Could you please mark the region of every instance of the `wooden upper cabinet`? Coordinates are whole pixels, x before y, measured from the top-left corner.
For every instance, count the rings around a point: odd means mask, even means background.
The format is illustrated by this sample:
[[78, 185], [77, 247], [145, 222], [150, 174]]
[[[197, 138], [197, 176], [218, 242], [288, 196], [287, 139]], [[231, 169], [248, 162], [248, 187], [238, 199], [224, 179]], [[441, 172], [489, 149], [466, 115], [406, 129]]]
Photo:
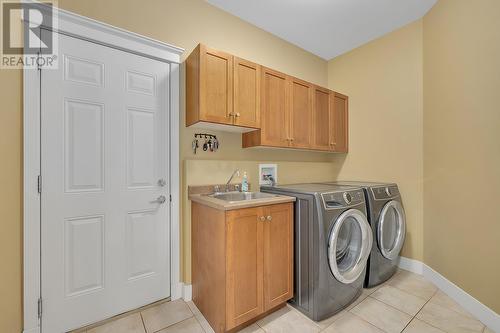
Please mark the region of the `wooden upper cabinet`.
[[312, 84], [289, 76], [290, 92], [289, 124], [290, 132], [290, 146], [298, 148], [311, 148], [312, 142], [313, 103], [314, 89]]
[[259, 146], [318, 150], [343, 153], [348, 151], [348, 97], [343, 95], [237, 57], [227, 53], [215, 50], [199, 44], [186, 60], [186, 126], [204, 127], [243, 132], [242, 143], [243, 148]]
[[265, 214], [266, 220], [264, 224], [264, 296], [264, 310], [266, 311], [284, 302], [293, 297], [293, 211], [290, 204], [283, 204], [268, 206], [265, 210]]
[[233, 97], [232, 92], [232, 86], [233, 74], [232, 69], [233, 57], [229, 54], [211, 49], [201, 45], [200, 48], [200, 118], [207, 121], [226, 124], [232, 124], [232, 119], [231, 117]]
[[261, 144], [265, 145], [281, 147], [288, 146], [289, 139], [288, 116], [288, 90], [287, 75], [262, 67], [261, 98]]
[[260, 76], [261, 74], [260, 65], [235, 57], [234, 58], [233, 64], [234, 68], [233, 78], [234, 82], [233, 96], [233, 110], [234, 124], [245, 127], [260, 128]]
[[227, 281], [226, 294], [226, 329], [231, 329], [259, 315], [264, 311], [263, 296], [263, 233], [264, 223], [259, 219], [264, 215], [263, 208], [258, 207], [229, 211], [226, 214], [226, 230], [227, 234], [226, 239], [226, 277]]
[[331, 109], [330, 123], [331, 133], [330, 140], [332, 151], [339, 152], [348, 153], [348, 97], [344, 95], [335, 92], [331, 92], [330, 96], [332, 108]]
[[212, 49], [200, 43], [186, 60], [186, 127], [201, 122], [225, 125], [234, 125], [240, 127], [258, 128], [260, 113], [260, 65], [235, 57], [230, 54]]
[[331, 150], [330, 139], [330, 91], [326, 89], [315, 86], [314, 89], [314, 101], [313, 124], [313, 146], [315, 149], [326, 150]]

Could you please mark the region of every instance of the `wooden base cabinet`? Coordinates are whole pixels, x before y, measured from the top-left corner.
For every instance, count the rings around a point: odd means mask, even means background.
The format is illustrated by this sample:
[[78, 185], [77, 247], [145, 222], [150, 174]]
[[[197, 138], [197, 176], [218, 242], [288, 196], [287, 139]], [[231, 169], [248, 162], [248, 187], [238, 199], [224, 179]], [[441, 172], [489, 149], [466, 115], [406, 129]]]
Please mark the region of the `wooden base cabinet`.
[[293, 297], [293, 203], [289, 203], [233, 210], [225, 212], [193, 202], [192, 207], [192, 269], [193, 301], [217, 333], [230, 331], [252, 322], [270, 310], [277, 308]]

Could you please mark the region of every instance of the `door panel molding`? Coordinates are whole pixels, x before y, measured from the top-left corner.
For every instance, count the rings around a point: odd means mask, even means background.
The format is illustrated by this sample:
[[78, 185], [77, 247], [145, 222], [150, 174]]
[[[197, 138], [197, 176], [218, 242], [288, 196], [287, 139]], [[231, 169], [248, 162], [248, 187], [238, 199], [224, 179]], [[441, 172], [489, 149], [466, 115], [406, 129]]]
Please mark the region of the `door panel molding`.
[[[170, 115], [170, 175], [170, 192], [172, 197], [170, 204], [171, 266], [170, 270], [171, 278], [171, 299], [181, 298], [182, 283], [180, 279], [180, 227], [179, 223], [180, 203], [179, 164], [179, 72], [180, 56], [184, 50], [178, 47], [165, 43], [85, 17], [60, 9], [55, 8], [54, 13], [58, 18], [58, 25], [52, 33], [59, 33], [73, 37], [170, 64], [170, 83], [168, 88]], [[38, 189], [44, 190], [39, 178], [40, 172], [40, 71], [24, 67], [23, 75], [23, 120], [24, 157], [23, 224], [23, 260], [23, 308], [23, 326], [25, 332], [41, 332], [40, 321], [38, 315], [38, 300], [41, 294], [40, 275], [41, 270], [40, 261], [40, 223], [41, 219], [40, 212], [41, 195]], [[52, 7], [42, 4], [34, 4], [42, 12], [52, 11]]]

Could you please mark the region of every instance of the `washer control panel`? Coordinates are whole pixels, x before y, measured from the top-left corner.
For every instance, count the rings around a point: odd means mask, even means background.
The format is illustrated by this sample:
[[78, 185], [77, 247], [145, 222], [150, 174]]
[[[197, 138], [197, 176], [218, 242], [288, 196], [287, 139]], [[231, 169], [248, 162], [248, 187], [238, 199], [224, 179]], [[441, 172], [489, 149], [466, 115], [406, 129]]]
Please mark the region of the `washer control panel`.
[[387, 185], [389, 186], [384, 186], [372, 188], [371, 189], [376, 200], [384, 200], [396, 197], [400, 195], [397, 185]]
[[363, 190], [353, 190], [351, 191], [344, 191], [325, 193], [321, 194], [323, 202], [325, 209], [333, 209], [343, 207], [353, 206], [358, 204], [364, 202], [364, 197]]

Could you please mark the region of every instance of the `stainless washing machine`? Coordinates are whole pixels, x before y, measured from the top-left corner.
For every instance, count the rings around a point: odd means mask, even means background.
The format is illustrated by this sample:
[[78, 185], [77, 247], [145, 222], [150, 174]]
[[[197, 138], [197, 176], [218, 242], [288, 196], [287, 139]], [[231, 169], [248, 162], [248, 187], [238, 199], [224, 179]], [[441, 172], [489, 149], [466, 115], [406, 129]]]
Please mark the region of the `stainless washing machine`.
[[365, 281], [365, 287], [372, 287], [380, 284], [386, 281], [396, 273], [399, 258], [399, 254], [404, 244], [406, 231], [406, 218], [400, 193], [397, 184], [391, 183], [382, 183], [347, 181], [339, 181], [332, 183], [327, 183], [343, 186], [355, 186], [363, 188], [366, 198], [368, 214], [368, 219], [371, 225], [374, 240], [372, 249], [368, 263]]
[[366, 264], [373, 242], [371, 229], [366, 216], [365, 196], [362, 189], [358, 187], [316, 184], [295, 184], [270, 187], [261, 187], [262, 192], [281, 194], [296, 197], [294, 212], [295, 233], [294, 246], [294, 296], [290, 303], [312, 319], [318, 321], [327, 318], [343, 309], [353, 302], [361, 294], [366, 270]]

